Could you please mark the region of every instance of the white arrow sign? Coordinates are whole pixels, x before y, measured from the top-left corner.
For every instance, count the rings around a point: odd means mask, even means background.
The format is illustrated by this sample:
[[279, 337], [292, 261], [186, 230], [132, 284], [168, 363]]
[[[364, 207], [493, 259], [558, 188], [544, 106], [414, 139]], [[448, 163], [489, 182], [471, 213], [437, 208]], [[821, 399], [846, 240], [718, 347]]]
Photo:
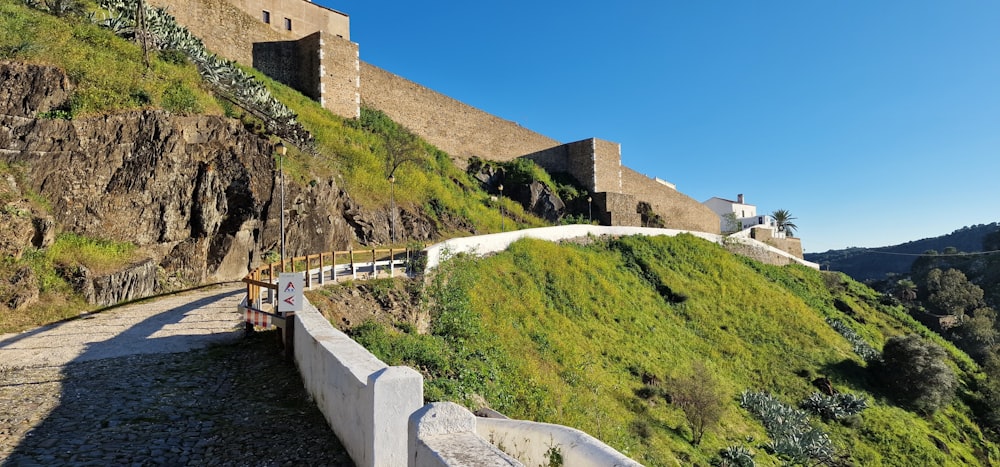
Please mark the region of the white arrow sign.
[[302, 311], [303, 302], [304, 280], [302, 273], [279, 273], [278, 290], [278, 312], [282, 314], [290, 312], [297, 312]]

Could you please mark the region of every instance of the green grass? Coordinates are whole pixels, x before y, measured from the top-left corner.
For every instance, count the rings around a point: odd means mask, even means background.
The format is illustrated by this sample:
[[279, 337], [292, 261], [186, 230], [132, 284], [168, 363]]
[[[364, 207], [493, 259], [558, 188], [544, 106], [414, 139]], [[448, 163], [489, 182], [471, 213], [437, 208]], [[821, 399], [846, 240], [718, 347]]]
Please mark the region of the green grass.
[[[174, 59], [162, 60], [156, 52], [151, 53], [150, 68], [145, 67], [140, 46], [117, 37], [111, 32], [88, 22], [82, 17], [57, 17], [45, 12], [32, 9], [15, 0], [0, 0], [0, 59], [52, 65], [62, 68], [77, 87], [64, 113], [51, 114], [56, 117], [72, 117], [148, 108], [163, 108], [178, 113], [203, 113], [222, 114], [222, 108], [204, 86], [194, 66]], [[86, 3], [87, 9], [96, 9], [92, 3]]]
[[[1000, 460], [998, 446], [986, 440], [961, 399], [927, 419], [897, 407], [868, 382], [864, 361], [853, 352], [851, 344], [825, 322], [830, 317], [846, 322], [878, 350], [891, 335], [925, 330], [897, 310], [881, 305], [873, 291], [844, 277], [797, 266], [771, 267], [729, 254], [718, 246], [684, 234], [677, 237], [633, 237], [597, 241], [587, 246], [521, 240], [499, 255], [474, 260], [462, 257], [446, 263], [425, 292], [433, 322], [429, 336], [407, 333], [369, 322], [355, 336], [389, 364], [410, 364], [424, 373], [427, 399], [455, 401], [474, 408], [483, 402], [510, 416], [563, 424], [582, 429], [647, 465], [706, 465], [722, 447], [745, 444], [756, 452], [758, 465], [782, 464], [761, 447], [769, 439], [760, 422], [739, 407], [737, 397], [744, 390], [765, 390], [793, 407], [814, 391], [810, 381], [823, 374], [831, 379], [838, 390], [866, 396], [873, 407], [844, 422], [812, 421], [829, 434], [838, 453], [861, 465], [904, 465], [909, 458], [922, 465], [983, 465]], [[693, 446], [682, 412], [659, 397], [648, 397], [655, 383], [645, 384], [643, 377], [667, 382], [696, 361], [702, 361], [717, 378], [728, 401], [721, 425], [708, 431], [700, 446]], [[961, 352], [954, 351], [955, 366], [966, 383], [975, 377]], [[835, 298], [850, 302], [854, 312], [848, 315], [832, 306]], [[654, 387], [669, 394], [669, 386]]]

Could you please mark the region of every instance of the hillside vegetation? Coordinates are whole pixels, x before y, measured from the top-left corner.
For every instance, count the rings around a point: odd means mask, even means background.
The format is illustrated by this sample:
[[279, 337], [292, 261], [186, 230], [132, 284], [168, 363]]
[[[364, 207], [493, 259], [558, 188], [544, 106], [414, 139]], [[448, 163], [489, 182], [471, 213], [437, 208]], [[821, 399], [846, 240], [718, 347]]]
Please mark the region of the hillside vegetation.
[[[790, 463], [841, 465], [985, 465], [1000, 460], [998, 447], [981, 432], [967, 403], [977, 367], [967, 356], [914, 321], [901, 308], [882, 305], [878, 293], [838, 273], [825, 273], [798, 266], [772, 267], [733, 255], [718, 246], [683, 234], [677, 237], [593, 239], [585, 244], [559, 244], [522, 239], [502, 253], [483, 259], [460, 257], [446, 263], [425, 289], [424, 299], [431, 317], [430, 332], [422, 335], [411, 322], [390, 326], [372, 321], [354, 328], [351, 334], [389, 364], [409, 364], [426, 375], [426, 397], [431, 400], [454, 400], [474, 409], [487, 405], [512, 417], [564, 424], [582, 429], [647, 465], [704, 465], [747, 448], [760, 466]], [[854, 350], [868, 346], [879, 350], [891, 336], [915, 333], [947, 351], [947, 366], [958, 374], [961, 395], [934, 413], [917, 413], [902, 407], [873, 381], [867, 363]], [[825, 375], [838, 393], [852, 395], [869, 407], [854, 415], [828, 420], [811, 412], [803, 429], [822, 446], [801, 457], [765, 448], [777, 439], [763, 427], [766, 423], [740, 406], [755, 394], [765, 393], [794, 409], [818, 390], [810, 383]], [[718, 424], [704, 424], [701, 444], [697, 444], [698, 425], [689, 423], [679, 402], [687, 381], [703, 381], [722, 397]], [[835, 331], [829, 322], [836, 322], [860, 344]]]

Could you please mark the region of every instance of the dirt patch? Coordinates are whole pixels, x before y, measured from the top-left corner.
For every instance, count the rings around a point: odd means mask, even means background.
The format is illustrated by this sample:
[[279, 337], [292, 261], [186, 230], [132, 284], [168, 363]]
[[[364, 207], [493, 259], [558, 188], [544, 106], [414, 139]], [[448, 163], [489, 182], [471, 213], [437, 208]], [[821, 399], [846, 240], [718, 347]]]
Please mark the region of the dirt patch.
[[398, 327], [413, 326], [420, 332], [426, 332], [428, 320], [421, 308], [421, 298], [422, 280], [400, 278], [392, 279], [386, 278], [367, 281], [351, 281], [339, 283], [306, 293], [309, 300], [334, 326], [345, 332], [367, 321], [375, 321], [386, 325]]

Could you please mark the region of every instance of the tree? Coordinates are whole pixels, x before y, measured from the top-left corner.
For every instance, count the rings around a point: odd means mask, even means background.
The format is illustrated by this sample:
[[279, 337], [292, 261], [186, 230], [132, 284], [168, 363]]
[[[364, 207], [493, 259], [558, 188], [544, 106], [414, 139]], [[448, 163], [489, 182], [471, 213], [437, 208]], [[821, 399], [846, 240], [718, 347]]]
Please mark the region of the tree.
[[897, 298], [908, 303], [916, 300], [918, 287], [911, 279], [902, 279], [896, 282], [895, 290]]
[[727, 233], [736, 232], [740, 231], [741, 224], [739, 219], [737, 218], [736, 213], [731, 212], [722, 216], [723, 233]]
[[932, 414], [951, 401], [957, 384], [957, 379], [953, 371], [946, 362], [947, 355], [943, 348], [914, 334], [903, 336], [897, 336], [888, 340], [883, 348], [882, 361], [869, 367], [878, 381], [890, 396], [905, 406], [925, 414]]
[[981, 288], [968, 280], [964, 273], [956, 269], [949, 269], [945, 271], [935, 268], [928, 272], [925, 289], [928, 294], [928, 303], [934, 308], [941, 312], [962, 318], [966, 313], [983, 305], [984, 292]]
[[771, 217], [773, 217], [777, 225], [778, 231], [784, 231], [788, 237], [794, 237], [794, 232], [798, 227], [791, 221], [796, 220], [787, 209], [779, 209], [771, 213]]
[[990, 308], [985, 307], [976, 309], [969, 314], [953, 332], [954, 338], [957, 342], [958, 346], [979, 362], [983, 362], [997, 343], [1000, 342], [1000, 335], [996, 327], [997, 312]]
[[714, 376], [702, 362], [695, 360], [687, 374], [672, 379], [669, 384], [670, 396], [672, 403], [682, 409], [689, 426], [692, 431], [692, 444], [698, 445], [707, 429], [718, 424], [721, 418], [724, 408], [724, 400], [717, 380]]
[[424, 159], [424, 154], [422, 146], [416, 136], [408, 131], [401, 129], [391, 134], [384, 135], [384, 141], [386, 153], [385, 168], [385, 177], [388, 179], [395, 176], [396, 170], [403, 164], [407, 162], [417, 162]]

